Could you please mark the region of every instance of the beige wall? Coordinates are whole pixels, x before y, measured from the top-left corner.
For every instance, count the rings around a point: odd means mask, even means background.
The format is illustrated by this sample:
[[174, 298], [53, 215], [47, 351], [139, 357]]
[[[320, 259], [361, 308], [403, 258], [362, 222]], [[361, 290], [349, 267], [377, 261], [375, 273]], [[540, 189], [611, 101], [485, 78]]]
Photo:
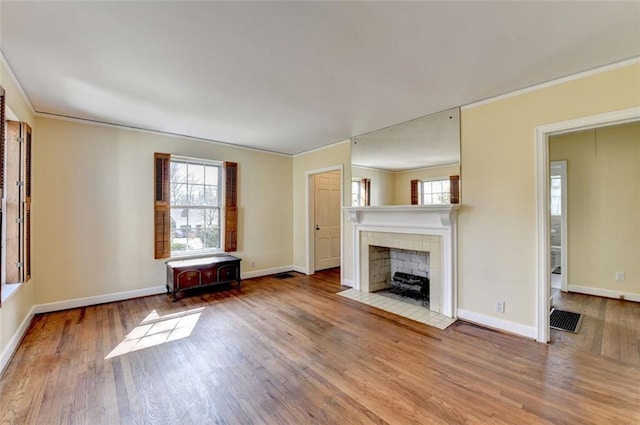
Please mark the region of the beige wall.
[[394, 188], [395, 174], [391, 172], [382, 170], [353, 166], [351, 168], [352, 178], [369, 178], [371, 181], [370, 189], [371, 193], [371, 206], [389, 205], [394, 205]]
[[[567, 160], [568, 263], [568, 284], [629, 293], [640, 294], [640, 215], [640, 122], [551, 137], [549, 153], [551, 160]], [[622, 271], [626, 274], [624, 282], [615, 281], [615, 271]]]
[[425, 168], [400, 172], [395, 173], [395, 177], [394, 181], [395, 187], [395, 196], [394, 203], [397, 205], [407, 205], [411, 204], [411, 180], [417, 179], [420, 180], [425, 180], [441, 178], [446, 179], [453, 175], [459, 175], [460, 171], [460, 167], [458, 163], [453, 165], [449, 165]]
[[[350, 142], [344, 142], [332, 145], [326, 148], [295, 156], [293, 160], [293, 240], [294, 264], [298, 270], [307, 270], [306, 252], [308, 230], [305, 226], [307, 213], [305, 195], [305, 191], [308, 183], [307, 172], [337, 166], [343, 169], [343, 206], [349, 206], [351, 196], [350, 191], [351, 174], [350, 163]], [[343, 251], [342, 278], [351, 279], [352, 273], [352, 230], [351, 223], [343, 213], [343, 232], [345, 239], [342, 247]]]
[[[12, 338], [14, 338], [24, 320], [28, 317], [30, 311], [35, 302], [34, 287], [35, 275], [31, 281], [23, 285], [9, 298], [3, 302], [0, 308], [0, 355], [9, 354], [6, 350], [8, 349]], [[26, 122], [33, 128], [33, 134], [35, 138], [37, 133], [33, 115], [29, 106], [24, 100], [4, 66], [0, 62], [0, 84], [5, 90], [6, 100], [6, 104], [21, 121]]]
[[[468, 311], [517, 323], [526, 326], [535, 326], [537, 229], [536, 202], [536, 161], [535, 130], [537, 126], [618, 110], [640, 106], [640, 64], [635, 64], [604, 72], [462, 110], [461, 127], [461, 183], [464, 187], [462, 208], [459, 212], [459, 308]], [[497, 299], [505, 300], [506, 313], [494, 313], [494, 304]]]
[[[153, 152], [162, 152], [206, 159], [236, 161], [239, 165], [239, 248], [237, 255], [243, 259], [242, 269], [244, 273], [292, 265], [292, 158], [231, 147], [225, 145], [47, 118], [38, 118], [33, 150], [34, 171], [33, 180], [33, 276], [37, 277], [36, 303], [41, 304], [165, 285], [165, 261], [153, 259]], [[257, 266], [250, 267], [253, 259]]]
[[388, 205], [408, 205], [411, 203], [410, 182], [415, 179], [424, 180], [440, 178], [447, 178], [452, 175], [459, 175], [460, 169], [459, 164], [449, 165], [396, 172], [392, 172], [374, 169], [359, 167], [352, 167], [352, 173], [353, 177], [364, 178], [371, 178], [371, 194], [372, 198], [371, 203], [372, 206]]

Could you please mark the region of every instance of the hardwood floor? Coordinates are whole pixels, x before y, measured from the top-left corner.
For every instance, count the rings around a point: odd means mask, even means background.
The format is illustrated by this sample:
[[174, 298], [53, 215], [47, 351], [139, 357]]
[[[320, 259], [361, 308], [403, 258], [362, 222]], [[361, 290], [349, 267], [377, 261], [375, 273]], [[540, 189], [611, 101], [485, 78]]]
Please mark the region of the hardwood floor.
[[557, 346], [570, 349], [589, 352], [634, 365], [640, 366], [640, 303], [574, 293], [565, 293], [553, 288], [553, 306], [557, 308], [583, 314], [583, 319], [579, 332], [575, 334], [552, 329], [551, 333], [552, 343]]
[[[335, 269], [310, 277], [297, 274], [290, 279], [258, 278], [244, 281], [242, 290], [197, 293], [173, 303], [168, 296], [154, 296], [37, 316], [0, 381], [0, 423], [21, 424], [391, 424], [640, 424], [640, 367], [619, 360], [564, 347], [560, 344], [547, 345], [459, 322], [442, 331], [336, 295], [341, 290]], [[149, 347], [134, 351], [136, 343]]]

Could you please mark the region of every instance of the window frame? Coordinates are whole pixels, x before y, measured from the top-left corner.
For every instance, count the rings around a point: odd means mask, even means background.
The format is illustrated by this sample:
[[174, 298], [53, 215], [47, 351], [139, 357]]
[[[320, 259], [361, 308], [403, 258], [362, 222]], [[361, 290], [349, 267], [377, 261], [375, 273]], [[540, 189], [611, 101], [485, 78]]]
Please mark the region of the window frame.
[[[173, 251], [173, 244], [175, 227], [170, 226], [169, 244], [170, 248], [170, 259], [178, 258], [182, 259], [189, 258], [195, 258], [224, 252], [225, 242], [225, 195], [226, 191], [224, 175], [224, 161], [176, 155], [170, 155], [169, 164], [169, 192], [168, 207], [171, 221], [173, 221], [172, 211], [175, 209], [185, 209], [188, 211], [191, 209], [214, 210], [218, 210], [218, 231], [219, 247], [188, 250], [188, 243], [186, 251]], [[173, 205], [173, 163], [201, 165], [204, 166], [213, 166], [217, 168], [217, 203], [215, 206], [207, 205], [189, 205], [188, 199], [186, 205]], [[184, 184], [190, 185], [188, 181]]]
[[[353, 177], [351, 187], [351, 201], [352, 207], [363, 207], [370, 206], [371, 202], [371, 181], [369, 178], [365, 178]], [[354, 184], [357, 185], [357, 193], [353, 191], [354, 187]], [[354, 204], [354, 196], [357, 197], [357, 204]]]
[[[433, 177], [435, 178], [424, 179], [420, 180], [418, 188], [418, 201], [419, 205], [448, 205], [452, 204], [452, 199], [453, 197], [450, 177]], [[448, 191], [434, 192], [430, 192], [433, 200], [433, 195], [441, 195], [448, 194], [448, 202], [437, 202], [425, 203], [425, 183], [429, 183], [438, 182], [446, 183], [448, 186]]]

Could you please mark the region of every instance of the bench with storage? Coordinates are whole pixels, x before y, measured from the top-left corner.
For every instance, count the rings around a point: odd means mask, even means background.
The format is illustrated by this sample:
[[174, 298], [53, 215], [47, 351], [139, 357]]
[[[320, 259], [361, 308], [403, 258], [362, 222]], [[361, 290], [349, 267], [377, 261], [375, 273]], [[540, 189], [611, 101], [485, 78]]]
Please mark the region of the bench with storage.
[[167, 267], [167, 294], [172, 294], [174, 302], [176, 299], [176, 293], [185, 290], [228, 283], [237, 282], [237, 287], [239, 290], [241, 285], [240, 264], [241, 259], [230, 255], [218, 255], [212, 257], [184, 260], [170, 261], [166, 263]]

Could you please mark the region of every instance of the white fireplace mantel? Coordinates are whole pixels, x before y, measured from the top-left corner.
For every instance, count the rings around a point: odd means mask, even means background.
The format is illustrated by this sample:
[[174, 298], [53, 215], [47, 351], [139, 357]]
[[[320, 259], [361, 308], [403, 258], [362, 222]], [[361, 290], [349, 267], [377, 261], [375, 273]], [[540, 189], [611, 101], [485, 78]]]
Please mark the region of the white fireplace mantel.
[[416, 221], [420, 223], [421, 227], [435, 220], [440, 220], [440, 226], [448, 227], [452, 225], [452, 220], [455, 221], [459, 204], [446, 204], [444, 205], [402, 205], [380, 206], [358, 207], [345, 207], [344, 211], [348, 213], [349, 219], [356, 224], [368, 224], [365, 222], [373, 222], [388, 221], [393, 220], [391, 224], [398, 224], [398, 218], [412, 222]]
[[404, 234], [441, 236], [443, 244], [442, 249], [442, 313], [449, 317], [455, 317], [457, 308], [457, 211], [460, 204], [448, 204], [446, 205], [413, 205], [391, 206], [345, 207], [344, 210], [353, 223], [354, 247], [354, 288], [361, 291], [361, 232], [373, 231]]

